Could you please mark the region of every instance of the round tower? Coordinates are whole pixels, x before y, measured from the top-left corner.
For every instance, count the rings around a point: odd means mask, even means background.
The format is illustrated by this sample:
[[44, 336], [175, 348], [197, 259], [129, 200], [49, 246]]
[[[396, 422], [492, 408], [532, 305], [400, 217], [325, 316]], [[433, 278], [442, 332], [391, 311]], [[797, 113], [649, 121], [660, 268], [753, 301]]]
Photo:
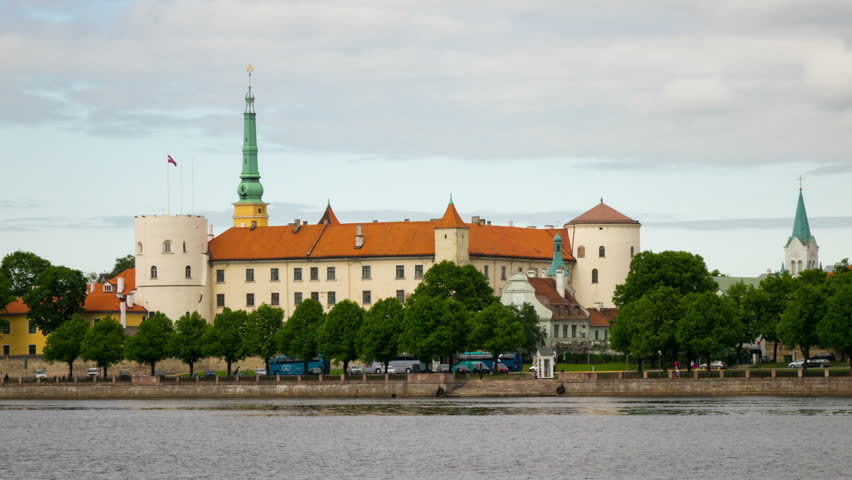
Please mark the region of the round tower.
[[208, 223], [205, 217], [193, 215], [177, 215], [173, 216], [135, 216], [135, 251], [137, 284], [136, 301], [150, 312], [160, 311], [175, 321], [188, 312], [197, 311], [207, 319], [211, 320], [211, 307], [208, 253]]
[[572, 282], [578, 302], [586, 308], [614, 308], [612, 299], [616, 285], [624, 283], [628, 273], [633, 256], [640, 252], [640, 230], [641, 224], [605, 204], [602, 198], [599, 204], [567, 223], [565, 227], [571, 238], [571, 243], [576, 261], [572, 276]]

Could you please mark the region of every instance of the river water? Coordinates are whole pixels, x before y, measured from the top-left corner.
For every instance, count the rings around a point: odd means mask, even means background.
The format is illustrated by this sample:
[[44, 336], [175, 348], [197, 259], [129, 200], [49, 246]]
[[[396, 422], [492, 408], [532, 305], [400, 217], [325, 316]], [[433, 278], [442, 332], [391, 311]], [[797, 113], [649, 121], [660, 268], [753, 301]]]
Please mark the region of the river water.
[[771, 398], [739, 397], [735, 398], [578, 398], [390, 400], [161, 400], [130, 401], [0, 401], [0, 478], [7, 479], [233, 479], [300, 478], [475, 479], [569, 478], [574, 479], [835, 479], [852, 477], [852, 398]]

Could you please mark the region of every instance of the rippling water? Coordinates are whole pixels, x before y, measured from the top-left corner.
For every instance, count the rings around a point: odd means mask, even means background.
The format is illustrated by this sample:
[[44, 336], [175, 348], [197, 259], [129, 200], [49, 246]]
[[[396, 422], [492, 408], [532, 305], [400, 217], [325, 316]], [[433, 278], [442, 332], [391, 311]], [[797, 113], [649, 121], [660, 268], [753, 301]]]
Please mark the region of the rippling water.
[[194, 478], [217, 479], [248, 478], [466, 478], [560, 478], [583, 479], [635, 478], [722, 479], [850, 478], [852, 467], [849, 444], [852, 439], [852, 398], [767, 398], [739, 397], [703, 399], [689, 398], [649, 399], [566, 398], [439, 400], [292, 400], [0, 401], [0, 477], [5, 479], [56, 478], [112, 479], [117, 478]]

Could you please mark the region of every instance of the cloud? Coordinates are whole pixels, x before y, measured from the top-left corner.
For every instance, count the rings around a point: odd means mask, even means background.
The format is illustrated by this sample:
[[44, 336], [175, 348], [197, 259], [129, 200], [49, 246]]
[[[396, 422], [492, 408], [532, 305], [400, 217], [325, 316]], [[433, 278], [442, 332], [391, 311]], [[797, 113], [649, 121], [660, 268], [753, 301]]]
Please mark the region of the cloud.
[[811, 170], [807, 172], [807, 175], [835, 175], [852, 173], [852, 163], [848, 163], [846, 164], [829, 164], [820, 166]]
[[[792, 225], [792, 218], [752, 218], [750, 219], [698, 220], [646, 221], [645, 225], [650, 228], [672, 228], [692, 230], [701, 230], [724, 231], [750, 229], [790, 229]], [[812, 217], [808, 220], [813, 229], [836, 229], [852, 227], [852, 216], [827, 216], [823, 217]]]

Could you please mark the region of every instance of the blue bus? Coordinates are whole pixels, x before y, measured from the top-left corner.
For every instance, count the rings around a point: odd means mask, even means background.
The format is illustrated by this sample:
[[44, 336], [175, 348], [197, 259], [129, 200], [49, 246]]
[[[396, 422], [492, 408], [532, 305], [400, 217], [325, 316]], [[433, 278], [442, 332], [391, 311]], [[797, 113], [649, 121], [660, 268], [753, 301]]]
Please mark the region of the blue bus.
[[304, 360], [300, 359], [290, 358], [286, 356], [278, 356], [271, 359], [269, 363], [269, 370], [266, 375], [303, 375], [308, 374], [313, 375], [322, 374], [327, 375], [330, 371], [330, 362], [322, 356], [313, 359], [308, 362], [308, 370], [306, 374], [304, 367]]
[[[523, 363], [521, 354], [516, 352], [504, 353], [498, 356], [498, 361], [506, 366], [510, 372], [514, 372], [521, 371], [523, 367]], [[457, 360], [458, 362], [467, 361], [480, 361], [486, 364], [490, 369], [494, 370], [493, 359], [493, 355], [489, 352], [465, 352], [458, 355]]]

